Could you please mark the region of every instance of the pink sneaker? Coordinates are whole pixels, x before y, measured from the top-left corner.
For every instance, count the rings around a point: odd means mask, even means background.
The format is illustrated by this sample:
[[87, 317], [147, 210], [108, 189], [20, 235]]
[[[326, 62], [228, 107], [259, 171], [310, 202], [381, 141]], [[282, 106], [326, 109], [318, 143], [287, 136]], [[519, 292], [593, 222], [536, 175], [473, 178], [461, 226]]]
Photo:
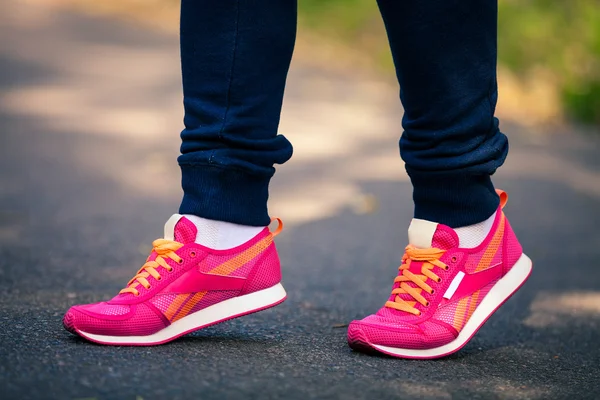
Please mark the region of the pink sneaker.
[[507, 200], [507, 194], [498, 190], [501, 201], [492, 229], [484, 241], [477, 247], [470, 249], [458, 248], [458, 235], [448, 226], [417, 219], [413, 220], [409, 229], [409, 241], [399, 274], [394, 281], [392, 293], [385, 306], [375, 314], [351, 323], [348, 330], [348, 344], [355, 350], [371, 351], [375, 350], [395, 357], [421, 359], [439, 358], [456, 352], [466, 344], [493, 313], [514, 293], [520, 288], [530, 275], [533, 263], [525, 254], [502, 210]]
[[286, 299], [286, 293], [281, 283], [280, 263], [273, 239], [284, 227], [278, 218], [279, 225], [275, 233], [266, 228], [252, 239], [244, 244], [229, 250], [213, 250], [195, 243], [197, 232], [196, 226], [186, 218], [176, 214], [165, 224], [165, 238], [154, 240], [152, 253], [138, 273], [118, 295], [109, 301], [71, 307], [63, 319], [64, 326], [69, 331], [97, 343], [115, 345], [155, 345], [168, 342], [188, 333], [221, 322], [278, 305]]

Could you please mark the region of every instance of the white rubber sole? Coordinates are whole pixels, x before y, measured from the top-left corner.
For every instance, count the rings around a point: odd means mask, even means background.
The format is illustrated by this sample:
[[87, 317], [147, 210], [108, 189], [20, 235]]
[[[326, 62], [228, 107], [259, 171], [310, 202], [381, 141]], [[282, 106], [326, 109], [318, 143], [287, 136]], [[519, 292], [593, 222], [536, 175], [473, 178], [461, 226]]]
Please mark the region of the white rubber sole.
[[494, 286], [476, 309], [455, 340], [445, 345], [436, 348], [424, 350], [397, 348], [373, 344], [369, 344], [375, 349], [389, 355], [406, 358], [427, 359], [442, 357], [454, 353], [464, 346], [495, 311], [522, 286], [529, 276], [532, 270], [532, 262], [524, 253], [510, 271], [501, 279]]
[[78, 334], [91, 341], [103, 344], [118, 345], [154, 345], [166, 343], [190, 332], [234, 318], [269, 308], [279, 304], [286, 299], [286, 293], [280, 282], [273, 287], [245, 295], [226, 300], [184, 317], [158, 332], [148, 336], [109, 336], [93, 334], [78, 330]]

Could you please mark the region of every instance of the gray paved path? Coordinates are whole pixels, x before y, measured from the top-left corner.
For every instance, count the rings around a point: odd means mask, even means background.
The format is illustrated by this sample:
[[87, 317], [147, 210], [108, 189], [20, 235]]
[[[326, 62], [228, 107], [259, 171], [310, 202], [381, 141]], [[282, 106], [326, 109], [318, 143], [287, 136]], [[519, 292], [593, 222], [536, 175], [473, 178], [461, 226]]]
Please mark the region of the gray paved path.
[[[61, 317], [71, 303], [97, 301], [114, 295], [142, 263], [151, 241], [160, 235], [162, 224], [176, 208], [180, 195], [176, 162], [181, 117], [177, 38], [103, 19], [95, 19], [42, 8], [22, 9], [0, 19], [0, 399], [185, 399], [318, 398], [597, 399], [600, 395], [600, 168], [598, 135], [568, 132], [528, 132], [522, 127], [505, 125], [513, 148], [507, 164], [498, 174], [496, 184], [511, 193], [507, 213], [535, 267], [533, 276], [460, 353], [439, 361], [406, 361], [354, 353], [346, 345], [344, 323], [378, 309], [386, 298], [402, 252], [411, 211], [410, 189], [396, 155], [399, 116], [393, 87], [375, 82], [358, 81], [294, 64], [281, 128], [296, 144], [296, 157], [279, 171], [273, 189], [273, 209], [291, 223], [278, 240], [289, 299], [278, 308], [216, 326], [157, 348], [110, 348], [87, 343], [62, 330]], [[326, 138], [319, 152], [312, 151], [315, 141]]]

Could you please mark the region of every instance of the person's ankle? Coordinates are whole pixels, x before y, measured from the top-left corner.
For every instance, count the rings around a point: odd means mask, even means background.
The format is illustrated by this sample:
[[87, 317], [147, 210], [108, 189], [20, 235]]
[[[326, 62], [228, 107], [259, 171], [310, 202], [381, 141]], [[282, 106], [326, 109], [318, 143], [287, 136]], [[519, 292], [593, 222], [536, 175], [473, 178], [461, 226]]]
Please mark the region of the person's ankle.
[[490, 217], [483, 221], [478, 223], [466, 226], [454, 228], [455, 231], [459, 239], [459, 247], [464, 248], [472, 248], [476, 247], [482, 243], [488, 235], [492, 228], [498, 211], [495, 211]]

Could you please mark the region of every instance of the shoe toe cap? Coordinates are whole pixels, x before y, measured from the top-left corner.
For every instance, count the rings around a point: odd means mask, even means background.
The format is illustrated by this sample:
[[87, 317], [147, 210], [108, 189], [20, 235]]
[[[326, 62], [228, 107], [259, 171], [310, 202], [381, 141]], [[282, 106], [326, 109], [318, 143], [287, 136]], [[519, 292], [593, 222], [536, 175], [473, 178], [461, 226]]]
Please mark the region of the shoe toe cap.
[[376, 345], [408, 349], [426, 349], [441, 346], [450, 342], [455, 339], [457, 333], [445, 326], [430, 320], [417, 324], [412, 324], [404, 322], [382, 322], [359, 320], [361, 321], [353, 321], [348, 328], [348, 341], [351, 347], [359, 349]]
[[151, 334], [165, 327], [164, 321], [154, 312], [143, 304], [130, 306], [128, 305], [120, 307], [120, 311], [110, 310], [106, 303], [96, 303], [94, 304], [73, 306], [68, 310], [63, 319], [63, 325], [68, 332], [79, 334], [82, 332], [99, 335], [122, 336], [127, 336], [146, 335]]
[[70, 309], [65, 315], [63, 318], [63, 325], [66, 330], [70, 332], [75, 334], [76, 332], [76, 327], [75, 329], [76, 324], [75, 319], [76, 318], [74, 313]]

